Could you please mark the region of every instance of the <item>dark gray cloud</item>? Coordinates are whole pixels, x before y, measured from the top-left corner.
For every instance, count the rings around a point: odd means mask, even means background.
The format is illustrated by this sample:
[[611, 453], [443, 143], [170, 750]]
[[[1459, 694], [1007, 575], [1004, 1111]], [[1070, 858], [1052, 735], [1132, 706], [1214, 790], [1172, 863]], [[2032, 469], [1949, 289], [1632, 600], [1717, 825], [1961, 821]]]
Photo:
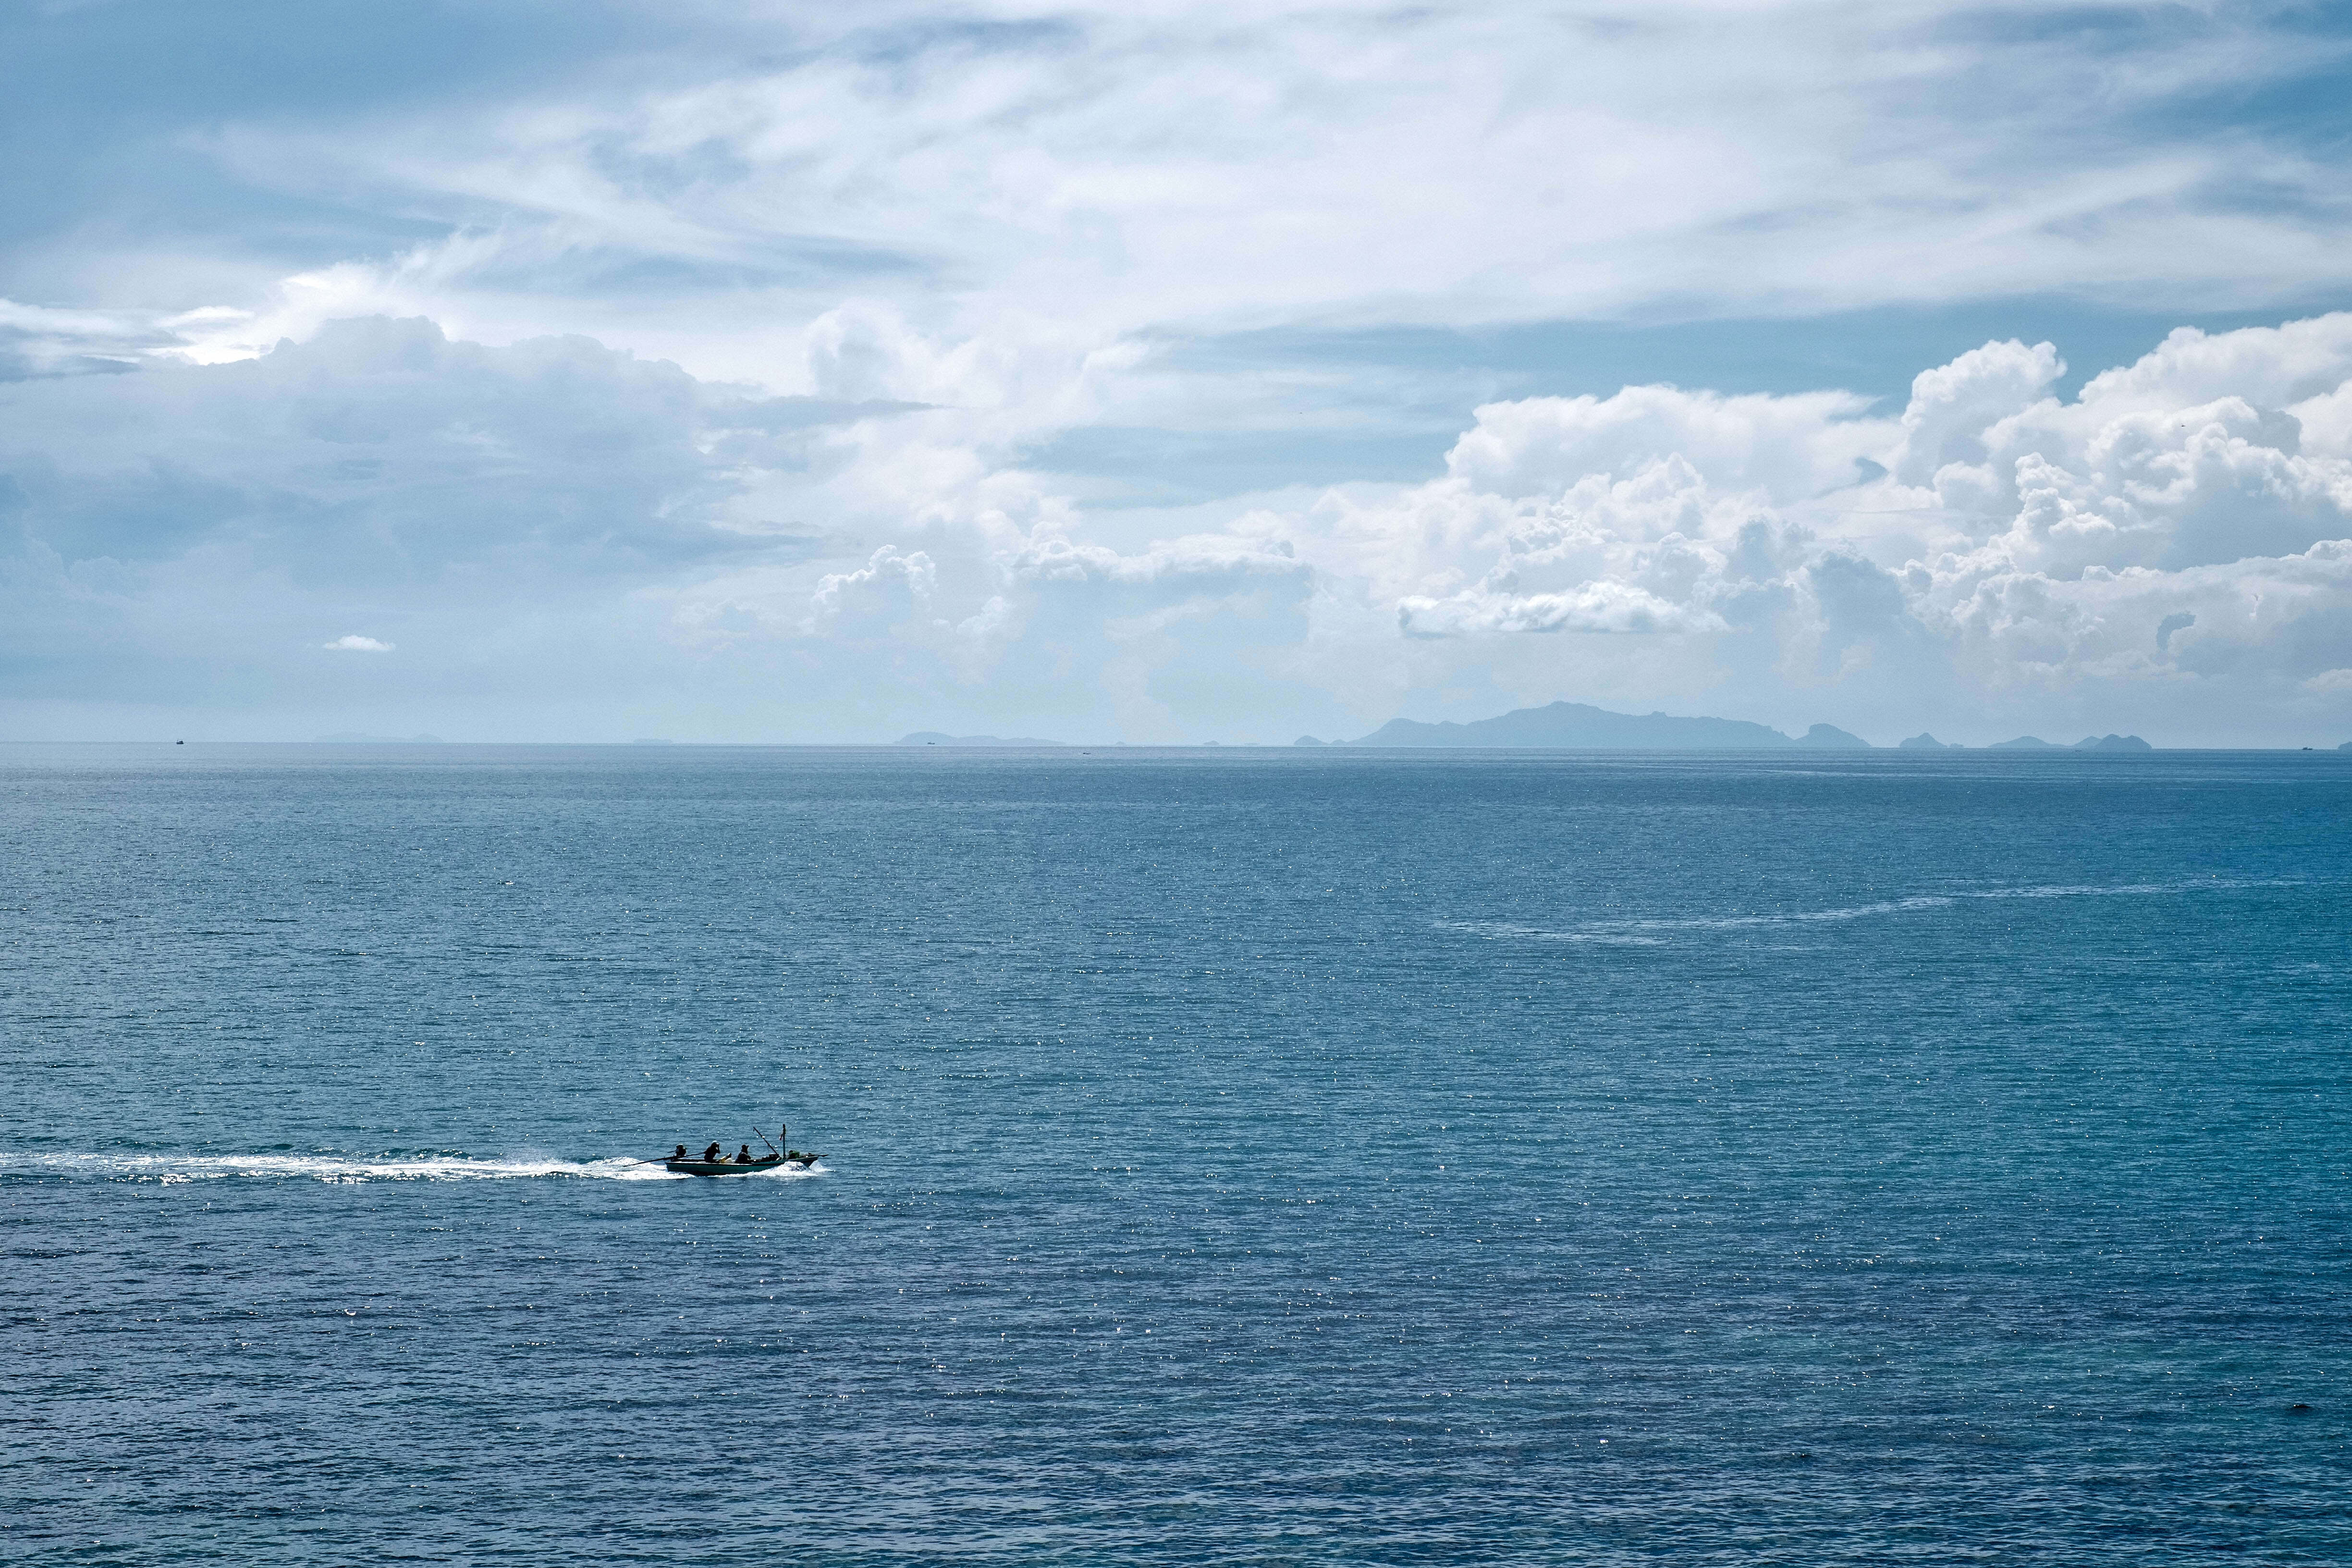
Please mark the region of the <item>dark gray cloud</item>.
[[[429, 321], [344, 321], [254, 360], [213, 366], [154, 365], [126, 375], [0, 385], [0, 647], [9, 698], [307, 703], [336, 700], [354, 679], [446, 706], [506, 689], [553, 695], [660, 661], [631, 593], [731, 563], [797, 562], [818, 547], [806, 531], [739, 510], [749, 465], [788, 466], [810, 433], [860, 414], [856, 405], [768, 397], [570, 337], [494, 347], [452, 342]], [[394, 643], [401, 672], [338, 670], [328, 645], [350, 637]]]
[[765, 547], [760, 539], [719, 526], [715, 508], [737, 489], [705, 444], [750, 434], [756, 444], [844, 416], [846, 405], [767, 398], [704, 384], [674, 365], [642, 361], [582, 338], [539, 339], [499, 349], [450, 341], [431, 321], [373, 319], [331, 322], [307, 343], [288, 343], [257, 359], [212, 367], [159, 365], [100, 384], [56, 383], [8, 395], [0, 457], [16, 493], [18, 526], [69, 563], [96, 558], [152, 563], [206, 543], [248, 547], [305, 583], [516, 584], [531, 579], [643, 574]]

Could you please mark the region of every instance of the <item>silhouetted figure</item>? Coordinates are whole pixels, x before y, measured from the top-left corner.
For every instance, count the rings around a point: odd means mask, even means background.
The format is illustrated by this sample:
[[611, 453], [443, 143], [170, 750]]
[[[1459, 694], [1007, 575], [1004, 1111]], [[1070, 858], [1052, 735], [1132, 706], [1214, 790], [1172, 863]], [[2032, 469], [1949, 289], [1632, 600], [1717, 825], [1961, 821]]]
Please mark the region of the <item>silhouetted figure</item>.
[[720, 1144], [714, 1141], [704, 1151], [701, 1158], [704, 1163], [718, 1163], [723, 1159], [723, 1152]]
[[676, 1146], [676, 1152], [673, 1158], [678, 1161], [685, 1161], [689, 1157], [686, 1144], [681, 1143]]
[[749, 1164], [754, 1163], [747, 1143], [740, 1147], [735, 1162], [740, 1164]]

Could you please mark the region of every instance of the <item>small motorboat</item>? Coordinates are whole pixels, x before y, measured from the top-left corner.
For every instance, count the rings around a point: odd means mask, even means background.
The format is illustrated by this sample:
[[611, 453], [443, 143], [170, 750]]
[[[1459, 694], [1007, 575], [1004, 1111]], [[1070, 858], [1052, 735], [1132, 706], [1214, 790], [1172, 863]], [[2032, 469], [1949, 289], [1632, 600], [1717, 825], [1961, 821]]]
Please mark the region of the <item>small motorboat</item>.
[[780, 1154], [757, 1158], [748, 1163], [740, 1163], [730, 1158], [715, 1161], [667, 1158], [661, 1162], [668, 1173], [701, 1176], [746, 1175], [786, 1166], [796, 1169], [806, 1169], [807, 1160], [789, 1161]]
[[[682, 1144], [677, 1154], [647, 1162], [662, 1163], [670, 1173], [710, 1177], [746, 1175], [783, 1168], [805, 1170], [813, 1166], [818, 1155], [790, 1149], [785, 1138], [789, 1128], [780, 1127], [779, 1144], [769, 1144], [772, 1153], [746, 1161], [727, 1156], [713, 1160], [686, 1155]], [[763, 1142], [767, 1142], [763, 1133], [760, 1133]]]

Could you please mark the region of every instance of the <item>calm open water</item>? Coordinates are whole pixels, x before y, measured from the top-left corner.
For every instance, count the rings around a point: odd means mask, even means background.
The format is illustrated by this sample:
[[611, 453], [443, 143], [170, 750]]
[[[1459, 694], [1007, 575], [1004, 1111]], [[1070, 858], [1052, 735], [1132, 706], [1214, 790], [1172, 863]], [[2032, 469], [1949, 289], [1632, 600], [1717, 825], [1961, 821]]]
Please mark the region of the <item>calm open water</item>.
[[[0, 1558], [81, 1563], [2125, 1563], [2352, 1562], [2352, 757], [2294, 754], [1588, 756], [198, 746], [0, 749]], [[801, 1178], [652, 1179], [624, 1157], [777, 1128], [823, 1163]]]

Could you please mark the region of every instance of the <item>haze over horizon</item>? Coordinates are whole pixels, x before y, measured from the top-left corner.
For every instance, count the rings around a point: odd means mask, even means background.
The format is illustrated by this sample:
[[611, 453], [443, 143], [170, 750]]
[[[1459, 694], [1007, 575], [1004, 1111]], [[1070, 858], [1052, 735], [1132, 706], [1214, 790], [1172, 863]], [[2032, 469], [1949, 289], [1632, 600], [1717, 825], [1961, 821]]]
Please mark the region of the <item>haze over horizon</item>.
[[1897, 738], [2138, 733], [2158, 745], [2332, 746], [2352, 738], [2352, 244], [2340, 11], [2317, 5], [1657, 3], [1528, 8], [877, 4], [846, 15], [790, 5], [250, 5], [235, 15], [129, 1], [21, 7], [0, 26], [8, 92], [0, 314], [0, 741], [436, 733], [452, 740], [888, 741], [911, 730], [1143, 742], [1365, 735], [1391, 719], [1472, 721], [1557, 700]]

